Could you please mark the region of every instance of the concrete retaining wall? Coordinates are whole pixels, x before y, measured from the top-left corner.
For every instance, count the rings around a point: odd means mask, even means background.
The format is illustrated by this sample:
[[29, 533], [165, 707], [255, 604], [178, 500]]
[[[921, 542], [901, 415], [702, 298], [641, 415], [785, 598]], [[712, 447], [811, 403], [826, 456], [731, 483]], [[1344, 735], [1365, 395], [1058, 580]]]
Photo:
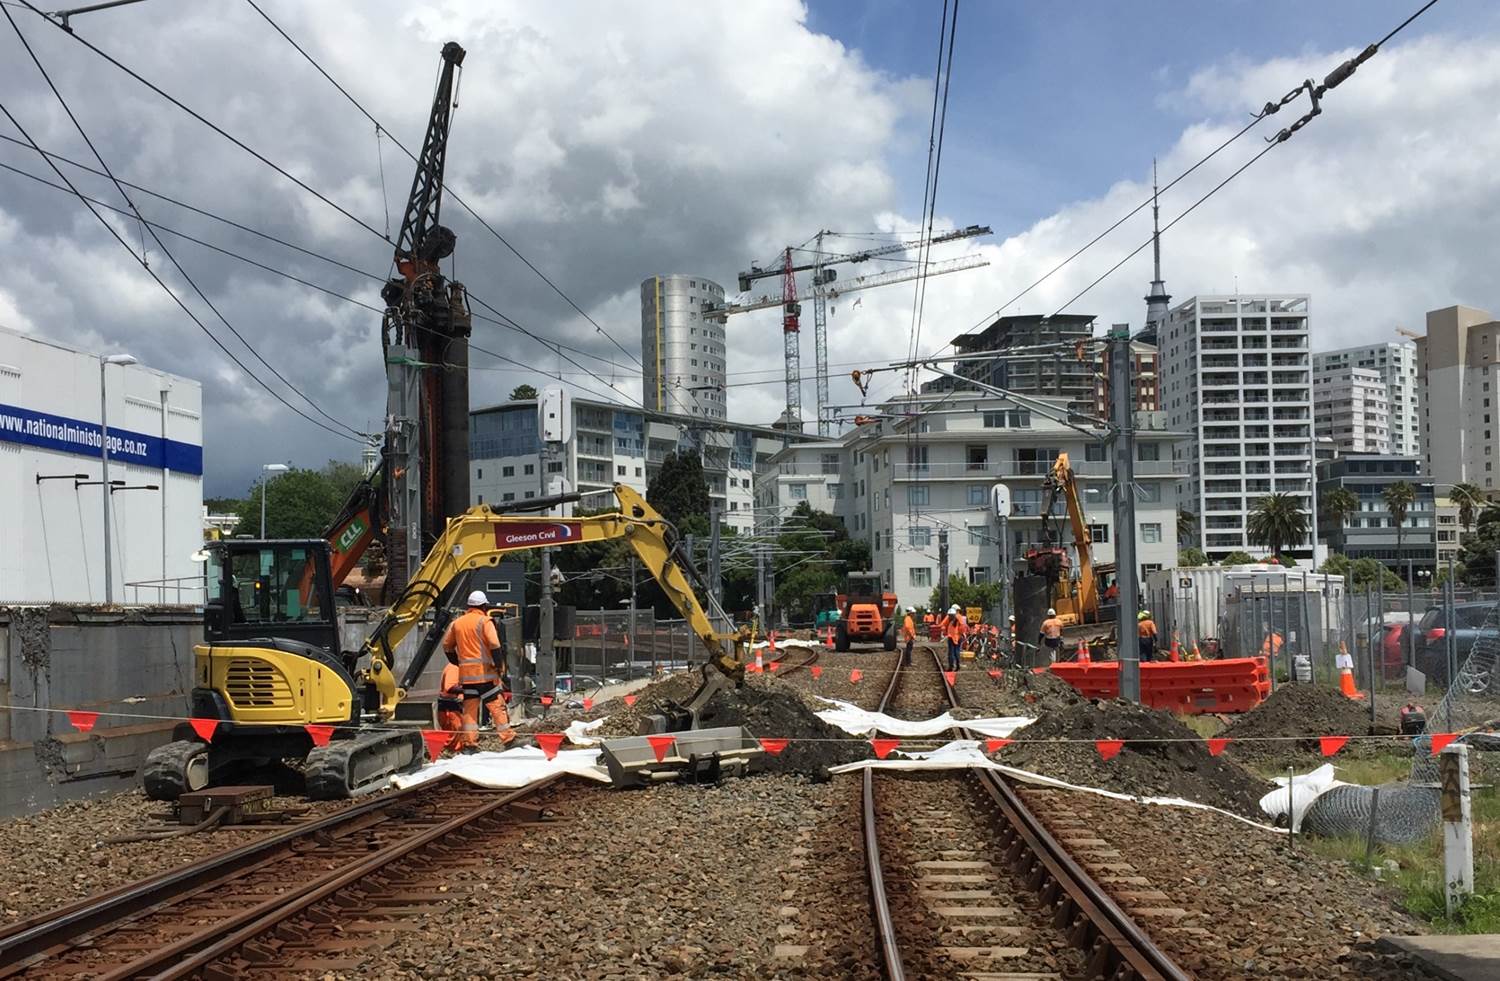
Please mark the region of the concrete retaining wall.
[[[79, 798], [138, 787], [138, 770], [148, 751], [171, 738], [174, 721], [186, 716], [192, 680], [192, 647], [202, 639], [201, 613], [191, 608], [100, 609], [91, 607], [37, 606], [0, 608], [0, 818], [27, 813]], [[343, 610], [341, 633], [345, 649], [356, 649], [377, 620], [381, 610]], [[77, 709], [120, 714], [102, 716], [89, 734], [78, 733], [63, 712]], [[415, 688], [434, 692], [444, 659], [436, 657]], [[420, 636], [415, 630], [398, 650], [398, 675]]]

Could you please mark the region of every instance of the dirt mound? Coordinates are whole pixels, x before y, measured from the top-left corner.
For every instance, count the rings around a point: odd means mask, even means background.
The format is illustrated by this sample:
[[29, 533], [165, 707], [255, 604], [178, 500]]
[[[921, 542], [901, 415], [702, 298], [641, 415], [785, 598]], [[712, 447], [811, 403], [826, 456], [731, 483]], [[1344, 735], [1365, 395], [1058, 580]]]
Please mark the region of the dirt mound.
[[[1073, 783], [1136, 795], [1178, 797], [1216, 806], [1251, 817], [1260, 816], [1257, 802], [1272, 786], [1225, 757], [1212, 757], [1200, 738], [1171, 715], [1131, 703], [1118, 701], [1085, 702], [1046, 714], [1015, 734], [1020, 742], [998, 754], [997, 761]], [[1042, 743], [1034, 741], [1052, 739], [1109, 739], [1127, 739], [1124, 748], [1112, 760], [1102, 760], [1092, 742]], [[1182, 742], [1149, 742], [1168, 739]]]
[[1324, 735], [1367, 735], [1370, 731], [1369, 709], [1367, 703], [1350, 700], [1334, 689], [1305, 684], [1287, 684], [1279, 687], [1256, 708], [1236, 718], [1221, 735], [1236, 740], [1273, 737], [1308, 736], [1304, 741], [1232, 742], [1228, 751], [1244, 758], [1278, 755], [1293, 750], [1318, 751], [1317, 737]]
[[[813, 712], [818, 703], [812, 696], [793, 687], [752, 676], [742, 688], [718, 692], [699, 715], [703, 727], [744, 726], [756, 737], [791, 739], [789, 744], [779, 755], [766, 754], [762, 761], [765, 772], [825, 778], [827, 767], [866, 758], [872, 754], [869, 745], [822, 721]], [[671, 676], [641, 689], [633, 707], [614, 700], [605, 707], [595, 707], [595, 714], [608, 713], [608, 720], [593, 734], [604, 739], [637, 735], [642, 718], [659, 711], [668, 702], [685, 703], [697, 690], [702, 678], [696, 671]]]

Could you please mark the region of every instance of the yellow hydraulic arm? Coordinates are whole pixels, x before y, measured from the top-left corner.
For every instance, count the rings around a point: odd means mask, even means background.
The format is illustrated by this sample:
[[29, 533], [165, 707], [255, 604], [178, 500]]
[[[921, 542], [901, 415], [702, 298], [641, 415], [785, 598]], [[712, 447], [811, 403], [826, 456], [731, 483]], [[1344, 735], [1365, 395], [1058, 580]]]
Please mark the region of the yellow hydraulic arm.
[[1074, 537], [1075, 547], [1078, 556], [1079, 574], [1077, 614], [1081, 622], [1097, 620], [1099, 603], [1091, 552], [1092, 541], [1078, 494], [1076, 481], [1067, 453], [1059, 452], [1052, 469], [1052, 481], [1057, 490], [1064, 496]]
[[494, 566], [510, 553], [625, 538], [708, 651], [709, 665], [725, 678], [742, 680], [745, 667], [734, 645], [726, 648], [724, 640], [741, 639], [740, 634], [717, 634], [673, 553], [674, 529], [637, 491], [617, 483], [613, 488], [620, 510], [586, 517], [561, 518], [496, 514], [486, 505], [479, 505], [448, 521], [445, 532], [434, 545], [402, 593], [367, 639], [360, 654], [370, 658], [367, 676], [380, 694], [381, 716], [388, 718], [405, 693], [394, 675], [395, 649], [456, 577], [467, 571]]

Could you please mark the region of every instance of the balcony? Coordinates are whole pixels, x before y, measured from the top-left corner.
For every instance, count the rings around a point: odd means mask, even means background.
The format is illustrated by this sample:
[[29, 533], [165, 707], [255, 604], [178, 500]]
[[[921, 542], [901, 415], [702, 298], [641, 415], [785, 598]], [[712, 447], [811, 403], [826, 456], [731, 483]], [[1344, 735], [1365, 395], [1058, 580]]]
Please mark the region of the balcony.
[[[894, 481], [983, 480], [1006, 478], [1043, 478], [1050, 472], [1051, 463], [991, 462], [981, 465], [958, 462], [949, 463], [909, 464], [899, 463], [891, 465]], [[1076, 477], [1080, 479], [1107, 479], [1113, 477], [1113, 465], [1107, 461], [1084, 461], [1076, 459], [1070, 461]], [[1177, 472], [1171, 460], [1144, 461], [1135, 462], [1134, 471], [1137, 477], [1170, 475]]]

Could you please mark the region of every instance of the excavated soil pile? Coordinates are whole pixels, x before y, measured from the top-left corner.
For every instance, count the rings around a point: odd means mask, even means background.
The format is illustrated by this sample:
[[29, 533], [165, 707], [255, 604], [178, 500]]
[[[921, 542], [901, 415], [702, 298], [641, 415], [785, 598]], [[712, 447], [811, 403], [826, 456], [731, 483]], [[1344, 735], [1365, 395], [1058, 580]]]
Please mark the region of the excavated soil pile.
[[[787, 738], [792, 741], [778, 755], [764, 754], [762, 768], [771, 773], [825, 777], [827, 767], [866, 758], [872, 753], [868, 744], [822, 721], [814, 713], [815, 699], [790, 686], [752, 676], [742, 688], [718, 692], [699, 716], [703, 727], [744, 726], [757, 738]], [[612, 701], [608, 707], [608, 719], [594, 734], [603, 738], [637, 735], [642, 718], [659, 711], [667, 702], [684, 703], [696, 692], [702, 678], [696, 671], [674, 675], [640, 690], [634, 706]]]
[[[1319, 752], [1318, 736], [1327, 735], [1359, 736], [1371, 733], [1368, 704], [1350, 700], [1334, 689], [1303, 684], [1282, 685], [1256, 708], [1236, 718], [1222, 734], [1232, 740], [1227, 752], [1245, 758], [1263, 758], [1298, 751]], [[1236, 740], [1272, 737], [1274, 741], [1258, 742], [1241, 742]], [[1307, 736], [1307, 740], [1286, 740], [1278, 737]]]
[[[1177, 797], [1219, 807], [1247, 816], [1260, 817], [1258, 801], [1272, 786], [1225, 757], [1211, 757], [1203, 740], [1171, 715], [1131, 703], [1115, 700], [1096, 703], [1087, 702], [1049, 713], [1016, 734], [1020, 742], [1000, 752], [996, 761], [1077, 784], [1141, 796]], [[1123, 749], [1110, 760], [1103, 760], [1092, 741], [1096, 739], [1126, 739]], [[1048, 739], [1077, 739], [1091, 742], [1036, 743]], [[1175, 742], [1149, 742], [1168, 739], [1187, 741]]]

